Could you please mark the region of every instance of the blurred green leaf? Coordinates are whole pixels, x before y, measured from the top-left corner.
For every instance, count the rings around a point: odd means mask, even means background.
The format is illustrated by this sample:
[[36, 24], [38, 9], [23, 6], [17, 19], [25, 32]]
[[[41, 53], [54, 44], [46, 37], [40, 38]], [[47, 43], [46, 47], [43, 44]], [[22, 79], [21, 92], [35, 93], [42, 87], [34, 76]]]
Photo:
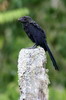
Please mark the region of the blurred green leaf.
[[0, 14], [0, 24], [3, 24], [7, 22], [10, 22], [19, 18], [20, 17], [24, 16], [29, 14], [29, 10], [27, 8], [23, 8], [21, 9], [20, 9], [9, 11], [1, 13]]

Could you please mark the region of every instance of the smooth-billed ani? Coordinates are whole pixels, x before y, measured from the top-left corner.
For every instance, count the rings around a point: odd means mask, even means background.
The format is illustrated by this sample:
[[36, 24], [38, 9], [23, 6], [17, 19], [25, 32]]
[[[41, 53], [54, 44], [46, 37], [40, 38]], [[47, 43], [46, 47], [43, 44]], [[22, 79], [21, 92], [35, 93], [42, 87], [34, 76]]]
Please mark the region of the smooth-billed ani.
[[38, 46], [39, 46], [43, 47], [45, 51], [48, 51], [49, 55], [56, 70], [60, 70], [59, 69], [55, 60], [52, 53], [51, 52], [48, 46], [46, 39], [46, 35], [44, 31], [43, 29], [42, 31], [42, 29], [36, 22], [32, 20], [32, 18], [28, 16], [25, 16], [18, 19], [18, 20], [23, 24], [25, 32], [26, 32], [28, 36], [35, 44], [32, 48], [34, 48]]

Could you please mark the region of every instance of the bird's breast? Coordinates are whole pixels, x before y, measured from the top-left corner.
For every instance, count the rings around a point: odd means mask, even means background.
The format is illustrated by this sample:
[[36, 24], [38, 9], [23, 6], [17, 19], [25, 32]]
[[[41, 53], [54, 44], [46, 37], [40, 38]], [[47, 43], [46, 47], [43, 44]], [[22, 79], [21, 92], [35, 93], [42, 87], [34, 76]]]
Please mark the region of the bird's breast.
[[24, 29], [29, 38], [34, 42], [35, 42], [33, 35], [32, 28], [31, 30], [30, 24], [26, 24], [25, 26], [24, 24]]

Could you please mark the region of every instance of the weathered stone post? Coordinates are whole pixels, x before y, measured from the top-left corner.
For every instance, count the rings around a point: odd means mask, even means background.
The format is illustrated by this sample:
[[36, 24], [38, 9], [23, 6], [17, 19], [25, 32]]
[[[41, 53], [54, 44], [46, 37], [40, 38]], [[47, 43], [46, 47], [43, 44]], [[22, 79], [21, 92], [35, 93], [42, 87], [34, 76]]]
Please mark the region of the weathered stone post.
[[46, 62], [46, 57], [44, 49], [43, 50], [40, 46], [39, 48], [33, 49], [21, 49], [20, 54], [19, 52], [18, 63], [18, 80], [20, 92], [20, 99], [18, 100], [48, 100], [48, 90], [49, 92], [48, 87], [49, 81], [47, 73], [49, 71], [45, 68]]

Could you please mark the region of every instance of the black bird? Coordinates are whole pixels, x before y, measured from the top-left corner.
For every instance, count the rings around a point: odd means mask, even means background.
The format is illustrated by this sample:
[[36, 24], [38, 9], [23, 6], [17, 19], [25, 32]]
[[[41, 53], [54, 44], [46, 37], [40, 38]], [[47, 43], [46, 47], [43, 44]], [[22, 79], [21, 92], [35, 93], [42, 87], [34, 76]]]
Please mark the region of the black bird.
[[56, 70], [60, 70], [59, 69], [55, 60], [52, 53], [51, 52], [48, 46], [46, 39], [46, 35], [43, 29], [33, 20], [32, 19], [32, 18], [28, 16], [23, 16], [25, 17], [22, 17], [18, 19], [23, 25], [24, 29], [28, 36], [35, 44], [32, 48], [36, 48], [35, 47], [39, 46], [43, 47], [45, 51], [48, 51], [49, 55]]

